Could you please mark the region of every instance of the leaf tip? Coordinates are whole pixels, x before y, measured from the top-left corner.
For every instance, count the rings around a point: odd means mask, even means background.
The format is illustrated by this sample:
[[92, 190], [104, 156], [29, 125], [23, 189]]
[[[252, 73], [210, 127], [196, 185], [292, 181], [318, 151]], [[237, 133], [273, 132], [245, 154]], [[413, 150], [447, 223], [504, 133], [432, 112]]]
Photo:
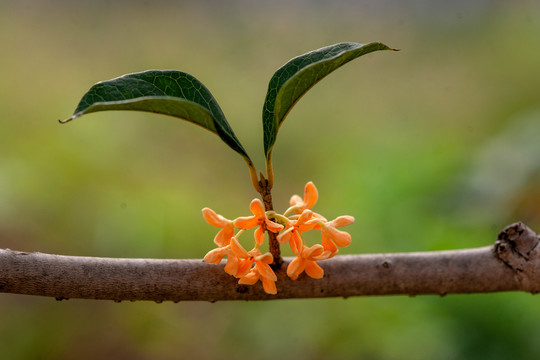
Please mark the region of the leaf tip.
[[69, 118], [64, 120], [60, 120], [60, 119], [58, 120], [60, 124], [65, 124], [77, 118], [79, 116], [74, 115]]

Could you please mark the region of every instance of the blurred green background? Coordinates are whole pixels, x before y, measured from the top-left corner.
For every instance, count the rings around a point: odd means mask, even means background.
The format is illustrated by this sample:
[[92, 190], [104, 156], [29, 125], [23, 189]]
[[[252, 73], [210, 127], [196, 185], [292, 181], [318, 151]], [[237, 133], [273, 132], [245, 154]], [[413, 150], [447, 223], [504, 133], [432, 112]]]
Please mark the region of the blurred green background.
[[[79, 2], [75, 1], [0, 1], [0, 248], [74, 255], [116, 257], [201, 258], [211, 247], [215, 230], [204, 222], [199, 209], [209, 207], [229, 218], [248, 214], [248, 202], [255, 197], [243, 160], [209, 132], [173, 118], [143, 113], [117, 112], [91, 114], [62, 127], [56, 120], [70, 117], [81, 96], [94, 83], [127, 73], [151, 69], [179, 69], [194, 75], [210, 89], [258, 168], [263, 168], [261, 112], [268, 81], [275, 70], [293, 56], [341, 41], [380, 41], [403, 51], [373, 53], [346, 65], [314, 87], [291, 112], [279, 134], [274, 153], [276, 181], [273, 203], [283, 211], [291, 194], [301, 192], [306, 181], [315, 181], [321, 197], [315, 209], [331, 218], [345, 213], [357, 217], [350, 229], [354, 243], [341, 253], [400, 252], [466, 248], [489, 245], [504, 226], [519, 219], [540, 232], [540, 2], [526, 1], [289, 1], [105, 1]], [[210, 359], [214, 358], [377, 359], [528, 359], [540, 357], [540, 309], [538, 297], [522, 293], [495, 294], [270, 301], [266, 302], [162, 303], [67, 300], [0, 294], [0, 357], [4, 359]]]

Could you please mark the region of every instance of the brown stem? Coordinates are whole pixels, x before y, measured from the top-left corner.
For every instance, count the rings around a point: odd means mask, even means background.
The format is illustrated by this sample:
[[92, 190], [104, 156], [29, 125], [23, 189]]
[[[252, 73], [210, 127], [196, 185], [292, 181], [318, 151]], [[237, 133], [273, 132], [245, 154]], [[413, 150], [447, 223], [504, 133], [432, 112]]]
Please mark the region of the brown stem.
[[[280, 246], [277, 240], [277, 234], [270, 231], [266, 230], [269, 236], [269, 250], [273, 257], [274, 261], [272, 265], [271, 265], [274, 270], [276, 270], [280, 268], [283, 262], [280, 251]], [[274, 210], [273, 208], [272, 197], [271, 192], [272, 184], [260, 174], [260, 179], [259, 183], [260, 187], [260, 191], [266, 211]], [[273, 218], [269, 219], [273, 221]]]
[[[535, 294], [540, 292], [540, 237], [520, 223], [505, 228], [495, 245], [472, 249], [430, 252], [342, 255], [320, 262], [325, 271], [323, 279], [312, 279], [303, 273], [298, 280], [291, 280], [283, 269], [276, 272], [278, 293], [274, 295], [266, 294], [260, 285], [248, 286], [237, 284], [238, 280], [224, 272], [225, 260], [218, 266], [207, 264], [199, 259], [130, 259], [83, 257], [21, 252], [0, 248], [0, 293], [6, 293], [49, 296], [60, 300], [68, 298], [122, 300], [180, 301], [185, 300], [211, 301], [222, 300], [256, 300], [387, 295], [399, 295], [485, 293], [503, 291], [523, 291]], [[285, 266], [294, 258], [284, 258]]]

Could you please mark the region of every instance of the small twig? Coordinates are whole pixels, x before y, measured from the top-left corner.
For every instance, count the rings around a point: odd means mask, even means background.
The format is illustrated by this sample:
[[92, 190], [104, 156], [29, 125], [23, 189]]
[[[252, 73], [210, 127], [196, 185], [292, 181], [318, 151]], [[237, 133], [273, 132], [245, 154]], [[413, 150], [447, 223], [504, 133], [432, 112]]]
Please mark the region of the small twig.
[[[267, 230], [266, 232], [269, 238], [269, 250], [273, 257], [274, 261], [271, 267], [275, 270], [277, 270], [283, 265], [283, 260], [281, 256], [280, 245], [277, 239], [277, 234]], [[273, 211], [273, 204], [271, 192], [271, 185], [265, 177], [260, 173], [260, 179], [259, 183], [260, 187], [260, 194], [263, 200], [265, 211]], [[271, 217], [270, 220], [274, 220]]]

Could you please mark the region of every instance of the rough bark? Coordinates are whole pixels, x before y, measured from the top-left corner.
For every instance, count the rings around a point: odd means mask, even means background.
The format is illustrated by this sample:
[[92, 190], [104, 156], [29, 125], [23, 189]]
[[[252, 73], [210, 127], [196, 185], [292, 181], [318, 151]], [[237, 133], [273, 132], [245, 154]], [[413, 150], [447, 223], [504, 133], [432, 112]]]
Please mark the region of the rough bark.
[[520, 222], [504, 228], [493, 246], [453, 251], [351, 255], [340, 256], [320, 262], [325, 271], [323, 279], [315, 280], [303, 275], [296, 281], [289, 280], [284, 272], [291, 258], [286, 258], [283, 266], [278, 272], [278, 295], [266, 295], [259, 284], [251, 286], [238, 285], [236, 279], [223, 272], [223, 265], [209, 265], [200, 260], [125, 259], [81, 257], [19, 252], [6, 249], [0, 251], [0, 292], [54, 297], [58, 299], [77, 298], [89, 299], [172, 301], [199, 300], [207, 301], [228, 300], [262, 300], [294, 298], [344, 297], [370, 295], [414, 295], [427, 294], [482, 293], [504, 291], [524, 291], [534, 293], [540, 291], [540, 257], [539, 236]]

